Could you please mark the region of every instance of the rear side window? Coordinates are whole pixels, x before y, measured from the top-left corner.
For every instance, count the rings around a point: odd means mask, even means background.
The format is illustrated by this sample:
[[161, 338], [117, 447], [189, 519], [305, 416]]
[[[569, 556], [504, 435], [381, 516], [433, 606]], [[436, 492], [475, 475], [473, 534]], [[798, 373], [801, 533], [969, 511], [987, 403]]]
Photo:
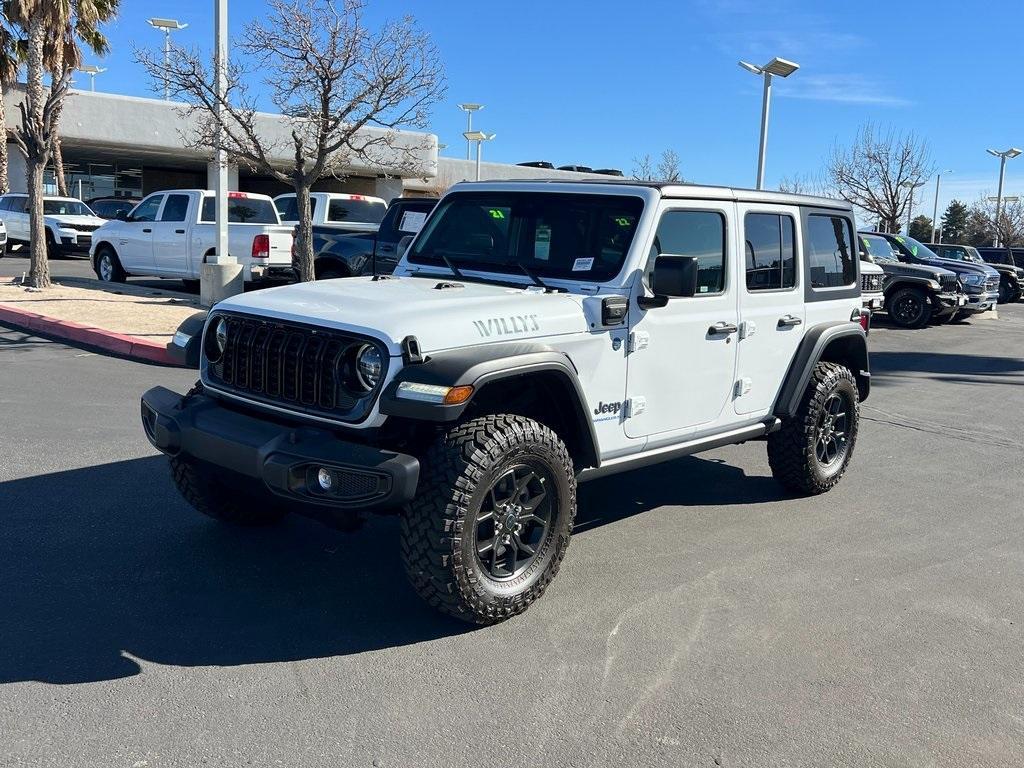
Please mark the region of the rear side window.
[[385, 204], [373, 201], [350, 199], [335, 199], [329, 201], [327, 221], [336, 222], [380, 223], [387, 209]]
[[747, 213], [744, 220], [744, 227], [746, 270], [746, 284], [749, 291], [789, 289], [796, 285], [795, 223], [791, 216], [779, 214]]
[[[279, 213], [281, 220], [294, 221], [298, 221], [299, 217], [298, 212], [296, 196], [290, 195], [275, 200], [274, 203]], [[317, 204], [317, 198], [310, 197], [310, 210], [311, 218], [315, 215]]]
[[12, 197], [5, 200], [4, 209], [14, 212], [24, 212], [26, 206], [27, 198], [23, 197]]
[[853, 246], [853, 232], [849, 222], [845, 217], [817, 214], [808, 215], [807, 250], [811, 284], [813, 288], [827, 288], [852, 286], [856, 279], [856, 266]]
[[[272, 201], [264, 198], [229, 196], [228, 203], [228, 223], [279, 224], [277, 211]], [[203, 201], [201, 221], [205, 223], [215, 223], [216, 209], [216, 198], [208, 195]]]
[[653, 268], [655, 257], [660, 254], [669, 254], [696, 257], [698, 261], [698, 276], [697, 295], [721, 293], [725, 285], [725, 220], [721, 213], [706, 211], [691, 211], [675, 210], [665, 212], [660, 220], [648, 263], [648, 274]]
[[188, 211], [189, 196], [180, 194], [169, 194], [160, 217], [161, 222], [184, 222]]

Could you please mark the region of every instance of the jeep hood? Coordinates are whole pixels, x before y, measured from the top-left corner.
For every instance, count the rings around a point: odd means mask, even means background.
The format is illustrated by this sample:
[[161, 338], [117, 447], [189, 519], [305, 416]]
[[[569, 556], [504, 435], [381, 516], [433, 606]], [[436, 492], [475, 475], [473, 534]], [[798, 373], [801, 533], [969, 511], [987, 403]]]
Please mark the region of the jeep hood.
[[406, 336], [415, 336], [424, 353], [509, 340], [518, 340], [586, 332], [588, 328], [579, 296], [546, 292], [530, 287], [521, 288], [456, 280], [439, 277], [399, 277], [377, 280], [367, 277], [345, 278], [282, 286], [236, 296], [219, 303], [215, 309], [322, 326], [349, 331], [380, 339], [387, 344], [392, 355], [401, 354], [401, 343]]

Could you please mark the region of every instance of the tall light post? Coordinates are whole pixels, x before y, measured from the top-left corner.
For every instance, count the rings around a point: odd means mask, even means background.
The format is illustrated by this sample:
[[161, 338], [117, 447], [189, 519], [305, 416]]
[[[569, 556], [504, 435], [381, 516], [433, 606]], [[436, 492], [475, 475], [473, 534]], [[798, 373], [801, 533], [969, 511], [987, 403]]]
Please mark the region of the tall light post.
[[107, 69], [98, 67], [98, 66], [86, 64], [78, 67], [78, 71], [90, 75], [90, 81], [91, 91], [95, 93], [95, 78], [97, 74], [101, 74], [107, 71]]
[[469, 143], [476, 142], [476, 169], [475, 180], [480, 182], [481, 174], [481, 164], [482, 142], [493, 140], [497, 134], [487, 134], [481, 131], [468, 131], [463, 134]]
[[907, 221], [907, 235], [909, 238], [913, 211], [914, 199], [916, 189], [925, 185], [925, 181], [915, 183], [911, 182], [904, 182], [900, 185], [910, 190], [910, 197], [908, 202]]
[[155, 28], [163, 31], [164, 35], [164, 99], [169, 101], [169, 89], [170, 91], [169, 79], [166, 73], [169, 64], [170, 48], [170, 35], [172, 31], [177, 31], [186, 28], [188, 24], [183, 24], [174, 19], [158, 18], [154, 17], [147, 20], [150, 25]]
[[993, 245], [997, 247], [1000, 245], [999, 232], [999, 226], [1002, 204], [1005, 169], [1006, 160], [1014, 158], [1022, 154], [1022, 149], [1012, 147], [1004, 151], [999, 151], [991, 149], [985, 150], [990, 154], [996, 157], [1000, 158], [1000, 169], [997, 196], [995, 222], [995, 233]]
[[765, 65], [760, 67], [744, 61], [739, 62], [740, 66], [751, 73], [762, 76], [764, 80], [757, 176], [756, 189], [763, 189], [766, 154], [766, 150], [772, 80], [773, 76], [787, 77], [799, 69], [798, 63], [776, 57]]
[[[947, 169], [936, 175], [936, 184], [932, 222], [932, 242], [941, 244], [941, 228], [938, 228], [938, 205], [940, 185], [942, 174], [952, 174], [952, 170]], [[938, 231], [938, 239], [935, 238]]]
[[[457, 106], [462, 110], [467, 113], [467, 129], [464, 135], [472, 132], [472, 121], [473, 113], [484, 108], [484, 104], [474, 103], [461, 103]], [[471, 141], [467, 139], [467, 152], [466, 159], [471, 160]]]

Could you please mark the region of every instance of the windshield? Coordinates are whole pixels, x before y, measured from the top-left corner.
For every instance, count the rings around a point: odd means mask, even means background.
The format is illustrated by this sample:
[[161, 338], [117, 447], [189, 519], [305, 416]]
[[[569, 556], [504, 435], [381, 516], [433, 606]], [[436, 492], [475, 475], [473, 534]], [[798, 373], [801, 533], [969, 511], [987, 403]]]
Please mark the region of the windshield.
[[445, 267], [445, 257], [458, 269], [522, 273], [521, 265], [538, 276], [604, 282], [619, 274], [632, 241], [644, 205], [641, 197], [525, 192], [468, 192], [452, 194], [444, 200], [416, 241], [408, 256], [408, 263]]
[[93, 211], [81, 201], [73, 200], [51, 200], [43, 201], [43, 211], [44, 215], [64, 216], [94, 216]]
[[[228, 204], [228, 223], [280, 224], [277, 212], [272, 201], [266, 198], [242, 197], [229, 195]], [[203, 201], [201, 221], [205, 223], [215, 223], [215, 214], [216, 198], [208, 195]]]
[[863, 249], [871, 261], [887, 261], [891, 262], [898, 261], [897, 256], [891, 244], [884, 238], [876, 236], [866, 235], [861, 235], [860, 237]]
[[968, 246], [966, 249], [968, 256], [968, 260], [978, 263], [982, 263], [985, 261], [981, 256], [979, 251], [974, 247]]
[[[298, 221], [299, 217], [297, 207], [296, 195], [289, 195], [275, 199], [274, 204], [278, 210], [281, 221]], [[310, 214], [312, 218], [315, 214], [317, 203], [317, 198], [310, 197]]]
[[902, 247], [906, 253], [914, 257], [927, 260], [938, 258], [936, 254], [924, 245], [915, 239], [905, 235], [891, 235], [891, 237], [897, 244], [897, 248]]

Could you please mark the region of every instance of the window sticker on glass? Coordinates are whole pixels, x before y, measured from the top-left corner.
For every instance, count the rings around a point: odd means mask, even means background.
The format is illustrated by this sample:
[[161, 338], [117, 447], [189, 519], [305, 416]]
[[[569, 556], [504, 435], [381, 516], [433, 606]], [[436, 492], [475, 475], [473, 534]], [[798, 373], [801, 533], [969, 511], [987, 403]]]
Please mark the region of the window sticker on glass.
[[548, 261], [550, 257], [551, 233], [551, 228], [548, 224], [538, 223], [536, 227], [534, 239], [534, 259]]
[[406, 211], [402, 216], [399, 228], [400, 231], [410, 233], [418, 233], [425, 221], [427, 215], [426, 212]]
[[573, 272], [582, 271], [589, 271], [593, 268], [594, 258], [592, 257], [585, 258], [576, 258], [573, 264], [572, 270]]

